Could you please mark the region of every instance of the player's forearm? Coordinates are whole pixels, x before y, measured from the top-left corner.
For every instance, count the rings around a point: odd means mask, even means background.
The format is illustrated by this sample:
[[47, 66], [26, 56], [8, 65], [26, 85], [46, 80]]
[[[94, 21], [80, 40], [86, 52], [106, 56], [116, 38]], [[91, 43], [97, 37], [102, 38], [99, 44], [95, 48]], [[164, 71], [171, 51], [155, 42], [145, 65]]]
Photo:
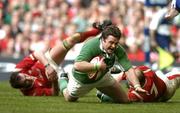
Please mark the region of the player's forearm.
[[81, 62], [75, 62], [74, 64], [74, 68], [79, 71], [82, 72], [92, 72], [94, 68], [94, 64], [88, 63], [90, 62], [83, 61]]
[[48, 63], [48, 61], [45, 56], [43, 52], [39, 51], [35, 51], [34, 53], [34, 57], [42, 63], [42, 64], [47, 65]]
[[52, 84], [53, 96], [58, 96], [59, 95], [59, 91], [58, 82], [56, 79], [55, 82], [54, 80]]
[[128, 81], [129, 81], [132, 86], [135, 86], [140, 85], [139, 81], [136, 75], [135, 74], [134, 69], [133, 68], [129, 69], [126, 73], [125, 71], [126, 74], [126, 77]]

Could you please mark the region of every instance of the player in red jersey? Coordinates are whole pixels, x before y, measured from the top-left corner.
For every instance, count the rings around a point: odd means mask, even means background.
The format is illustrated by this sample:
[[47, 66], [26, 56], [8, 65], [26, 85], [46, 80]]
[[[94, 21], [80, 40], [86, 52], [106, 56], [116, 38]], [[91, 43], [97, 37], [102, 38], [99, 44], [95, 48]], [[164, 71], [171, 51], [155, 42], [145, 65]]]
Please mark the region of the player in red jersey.
[[[136, 74], [140, 81], [140, 83], [143, 89], [144, 89], [149, 92], [147, 93], [138, 93], [131, 85], [131, 83], [130, 83], [128, 91], [128, 97], [131, 102], [164, 102], [170, 99], [174, 94], [176, 90], [176, 89], [180, 87], [180, 72], [170, 72], [164, 75], [163, 73], [159, 71], [155, 72], [150, 69], [149, 67], [145, 66], [137, 66], [136, 68], [135, 66]], [[103, 102], [111, 101], [111, 99], [105, 95], [104, 95], [99, 92], [98, 92], [97, 96], [103, 101], [101, 102], [105, 101]], [[126, 76], [122, 71], [122, 73], [116, 76], [115, 79], [119, 82], [123, 81], [121, 80], [126, 80]]]
[[170, 99], [174, 94], [176, 90], [176, 89], [180, 87], [180, 72], [170, 72], [164, 75], [164, 74], [159, 71], [156, 72], [156, 73], [149, 68], [145, 66], [139, 66], [135, 68], [138, 69], [140, 77], [141, 84], [144, 89], [148, 91], [148, 94], [144, 94], [138, 93], [131, 87], [130, 88], [128, 91], [128, 96], [131, 102], [132, 101], [136, 101], [151, 102], [166, 101]]
[[61, 70], [59, 69], [59, 65], [64, 59], [64, 58], [68, 51], [70, 49], [77, 43], [83, 42], [85, 40], [91, 36], [95, 36], [101, 32], [101, 30], [97, 28], [100, 24], [96, 24], [97, 26], [93, 26], [95, 27], [89, 31], [79, 33], [75, 33], [75, 34], [62, 41], [62, 44], [59, 44], [54, 47], [49, 51], [45, 53], [45, 55], [41, 52], [35, 52], [26, 57], [20, 62], [16, 65], [16, 67], [15, 71], [11, 74], [10, 81], [11, 86], [14, 88], [20, 89], [23, 94], [29, 96], [41, 96], [46, 95], [44, 96], [58, 95], [59, 90], [58, 85], [58, 79], [57, 75]]
[[27, 96], [47, 96], [58, 95], [59, 91], [57, 79], [54, 79], [50, 81], [46, 75], [45, 70], [45, 66], [41, 63], [38, 60], [36, 56], [39, 54], [37, 52], [33, 52], [33, 53], [26, 57], [16, 65], [16, 71], [12, 73], [10, 80], [11, 86], [14, 88], [19, 88], [22, 93]]

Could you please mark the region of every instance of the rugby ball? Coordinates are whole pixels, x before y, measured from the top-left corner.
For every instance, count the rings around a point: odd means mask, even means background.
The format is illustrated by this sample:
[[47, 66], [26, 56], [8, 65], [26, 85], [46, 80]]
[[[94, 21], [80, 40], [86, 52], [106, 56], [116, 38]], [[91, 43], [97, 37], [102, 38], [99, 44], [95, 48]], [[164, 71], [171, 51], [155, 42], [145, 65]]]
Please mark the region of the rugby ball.
[[[95, 80], [96, 80], [100, 77], [102, 72], [100, 71], [96, 71], [94, 72], [90, 72], [88, 75], [89, 78]], [[102, 59], [103, 61], [102, 57], [103, 58], [102, 56], [97, 56], [93, 58], [90, 62], [90, 63], [95, 64], [101, 62]]]

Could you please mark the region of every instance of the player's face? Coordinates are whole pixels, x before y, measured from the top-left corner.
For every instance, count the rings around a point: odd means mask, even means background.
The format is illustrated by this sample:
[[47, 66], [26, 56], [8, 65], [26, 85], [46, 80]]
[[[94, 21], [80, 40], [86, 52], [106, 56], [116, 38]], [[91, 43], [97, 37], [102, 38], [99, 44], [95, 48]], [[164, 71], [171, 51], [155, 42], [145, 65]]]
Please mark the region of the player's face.
[[28, 88], [32, 86], [34, 79], [34, 78], [28, 75], [23, 73], [19, 73], [20, 79], [19, 83], [20, 81], [20, 85], [21, 83], [23, 87], [24, 86], [23, 88]]
[[112, 54], [116, 48], [118, 44], [119, 41], [120, 40], [115, 37], [111, 35], [110, 35], [105, 39], [103, 41], [103, 48], [108, 54]]

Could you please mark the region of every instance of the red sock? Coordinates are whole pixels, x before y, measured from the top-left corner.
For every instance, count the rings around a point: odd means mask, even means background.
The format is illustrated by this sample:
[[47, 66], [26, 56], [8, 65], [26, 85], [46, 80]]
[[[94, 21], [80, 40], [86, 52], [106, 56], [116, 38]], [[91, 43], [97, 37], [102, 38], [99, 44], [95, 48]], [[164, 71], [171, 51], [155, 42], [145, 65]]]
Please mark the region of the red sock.
[[93, 28], [94, 29], [89, 30], [91, 31], [81, 32], [81, 35], [80, 42], [82, 42], [91, 36], [95, 36], [99, 34], [100, 32], [100, 30]]

